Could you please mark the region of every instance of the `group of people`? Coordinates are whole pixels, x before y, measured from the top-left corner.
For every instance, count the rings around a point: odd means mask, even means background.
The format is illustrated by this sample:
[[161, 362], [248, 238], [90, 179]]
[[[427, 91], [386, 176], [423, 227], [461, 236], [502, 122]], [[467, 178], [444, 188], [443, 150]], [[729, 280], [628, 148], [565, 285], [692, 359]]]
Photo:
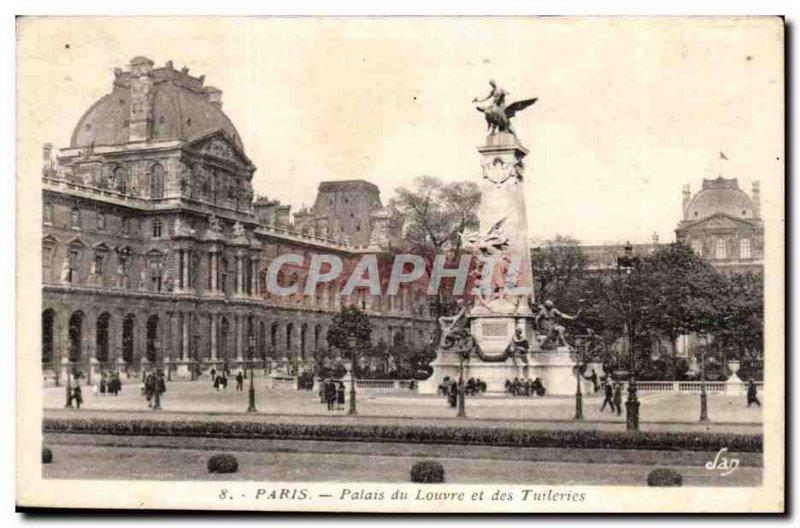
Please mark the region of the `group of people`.
[[[464, 389], [465, 395], [471, 396], [486, 392], [487, 388], [487, 384], [479, 378], [471, 378], [466, 381]], [[458, 391], [458, 380], [452, 379], [448, 376], [444, 376], [442, 383], [437, 387], [437, 395], [449, 396], [453, 390]], [[413, 391], [413, 385], [408, 387]]]
[[108, 393], [117, 396], [121, 390], [122, 386], [119, 371], [110, 371], [112, 372], [101, 371], [100, 377], [95, 387], [95, 394], [103, 396]]
[[533, 380], [516, 378], [512, 381], [507, 379], [505, 383], [505, 391], [512, 396], [544, 396], [547, 390], [538, 376]]
[[221, 370], [219, 371], [212, 367], [210, 371], [210, 375], [212, 380], [214, 389], [219, 392], [220, 388], [225, 389], [227, 388], [228, 380], [228, 375], [231, 373], [227, 365]]
[[166, 391], [166, 385], [162, 371], [158, 370], [159, 371], [150, 371], [146, 373], [142, 389], [149, 407], [150, 408], [156, 404], [153, 400], [157, 397], [159, 400]]
[[320, 403], [325, 403], [327, 406], [327, 410], [343, 410], [346, 402], [346, 393], [344, 383], [340, 380], [335, 380], [328, 378], [319, 382], [319, 391]]

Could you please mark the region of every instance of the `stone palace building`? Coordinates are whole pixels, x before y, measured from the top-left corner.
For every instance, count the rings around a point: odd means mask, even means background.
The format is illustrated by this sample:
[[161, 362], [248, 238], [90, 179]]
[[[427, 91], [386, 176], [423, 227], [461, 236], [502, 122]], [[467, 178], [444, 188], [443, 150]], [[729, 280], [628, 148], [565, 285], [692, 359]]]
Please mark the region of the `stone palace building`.
[[[339, 297], [342, 284], [322, 285], [314, 296], [276, 297], [265, 292], [266, 269], [274, 257], [289, 252], [310, 256], [317, 252], [338, 255], [347, 263], [367, 253], [381, 253], [388, 229], [377, 186], [364, 181], [322, 181], [314, 207], [292, 214], [288, 205], [254, 195], [251, 183], [256, 167], [246, 154], [244, 144], [235, 127], [222, 110], [221, 91], [190, 75], [188, 68], [175, 69], [170, 61], [161, 68], [145, 57], [135, 57], [127, 69], [115, 69], [111, 92], [92, 104], [75, 126], [69, 146], [54, 153], [50, 144], [44, 146], [42, 187], [43, 209], [42, 268], [42, 360], [45, 370], [68, 362], [131, 365], [149, 362], [201, 360], [206, 363], [272, 357], [304, 362], [318, 347], [327, 347], [325, 336], [333, 314], [344, 304], [355, 303], [372, 315], [374, 340], [392, 343], [401, 336], [408, 342], [420, 344], [430, 339], [431, 323], [422, 293], [408, 286], [393, 297], [372, 297], [357, 289], [351, 297]], [[303, 271], [284, 267], [277, 280], [283, 285], [302, 280]]]

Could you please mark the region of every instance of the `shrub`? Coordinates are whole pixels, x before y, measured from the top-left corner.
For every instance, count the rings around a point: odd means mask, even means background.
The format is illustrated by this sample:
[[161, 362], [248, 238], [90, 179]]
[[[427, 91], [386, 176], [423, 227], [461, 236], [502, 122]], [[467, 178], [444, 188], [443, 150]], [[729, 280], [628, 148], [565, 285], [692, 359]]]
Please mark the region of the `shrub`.
[[443, 466], [439, 462], [433, 461], [421, 461], [414, 464], [411, 469], [411, 482], [416, 483], [445, 483], [445, 474]]
[[760, 453], [763, 449], [763, 437], [759, 434], [737, 434], [733, 433], [577, 430], [541, 430], [516, 428], [434, 425], [378, 424], [313, 424], [235, 421], [161, 421], [149, 419], [90, 419], [77, 418], [44, 418], [43, 432], [159, 436], [198, 436], [224, 438], [251, 438], [305, 440], [422, 443], [458, 445], [487, 445], [513, 447], [560, 447], [565, 448], [700, 451], [718, 452], [724, 446], [729, 452]]
[[43, 464], [47, 464], [51, 463], [53, 458], [51, 449], [45, 446], [42, 446], [42, 462]]
[[668, 468], [657, 468], [649, 473], [647, 477], [647, 486], [682, 486], [683, 482], [682, 475], [676, 471]]
[[209, 473], [235, 473], [238, 469], [238, 464], [237, 460], [233, 455], [227, 454], [216, 454], [209, 458], [207, 465]]

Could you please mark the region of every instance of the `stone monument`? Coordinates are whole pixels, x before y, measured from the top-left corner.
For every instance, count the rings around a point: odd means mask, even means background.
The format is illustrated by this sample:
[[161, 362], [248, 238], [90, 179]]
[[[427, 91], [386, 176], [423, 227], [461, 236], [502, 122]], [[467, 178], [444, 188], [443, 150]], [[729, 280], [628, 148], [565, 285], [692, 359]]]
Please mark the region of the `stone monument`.
[[[556, 310], [550, 303], [533, 313], [533, 280], [527, 230], [527, 220], [524, 193], [526, 148], [519, 142], [510, 120], [518, 112], [535, 103], [536, 98], [505, 105], [506, 92], [491, 80], [492, 91], [484, 100], [491, 99], [490, 106], [477, 108], [485, 115], [489, 134], [484, 145], [479, 146], [481, 174], [481, 204], [478, 212], [479, 232], [463, 234], [464, 246], [472, 250], [477, 266], [472, 278], [476, 286], [471, 295], [472, 302], [461, 305], [457, 316], [440, 318], [440, 339], [437, 357], [431, 365], [434, 369], [433, 375], [420, 385], [420, 393], [435, 393], [444, 379], [458, 380], [462, 367], [464, 380], [478, 378], [486, 383], [488, 393], [504, 393], [507, 380], [540, 378], [548, 394], [575, 394], [575, 381], [573, 370], [576, 361], [571, 357], [572, 348], [563, 340], [563, 327], [551, 324], [544, 334], [537, 334], [534, 323], [543, 316], [552, 323], [555, 315], [568, 319], [573, 318]], [[556, 337], [555, 346], [544, 349], [541, 345], [551, 341]]]

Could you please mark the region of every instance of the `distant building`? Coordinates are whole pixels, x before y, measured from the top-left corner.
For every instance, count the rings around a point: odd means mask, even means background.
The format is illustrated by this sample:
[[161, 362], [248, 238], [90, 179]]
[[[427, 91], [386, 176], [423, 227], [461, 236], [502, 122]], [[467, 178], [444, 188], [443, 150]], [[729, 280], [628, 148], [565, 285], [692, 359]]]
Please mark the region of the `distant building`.
[[763, 271], [764, 247], [764, 230], [760, 209], [760, 190], [758, 181], [753, 182], [752, 195], [749, 196], [739, 188], [737, 180], [720, 178], [710, 180], [704, 179], [701, 190], [692, 197], [688, 184], [683, 189], [683, 217], [676, 230], [676, 239], [689, 246], [719, 271], [726, 273], [759, 272]]
[[[170, 61], [161, 68], [145, 57], [135, 57], [126, 70], [116, 68], [111, 92], [94, 103], [76, 123], [69, 146], [55, 153], [51, 144], [44, 145], [42, 179], [43, 214], [42, 239], [42, 365], [47, 369], [66, 363], [94, 363], [124, 367], [171, 358], [205, 362], [240, 361], [251, 356], [308, 361], [315, 349], [326, 347], [325, 336], [333, 314], [344, 304], [357, 304], [372, 316], [375, 341], [425, 343], [432, 327], [422, 293], [405, 287], [388, 300], [359, 288], [349, 297], [339, 296], [344, 279], [320, 286], [313, 296], [282, 297], [269, 294], [265, 287], [267, 268], [275, 257], [290, 252], [309, 257], [315, 253], [336, 254], [350, 265], [365, 253], [382, 251], [371, 243], [370, 221], [382, 208], [377, 187], [365, 181], [322, 182], [316, 207], [291, 215], [290, 207], [264, 197], [254, 198], [252, 179], [256, 167], [248, 158], [237, 130], [222, 110], [221, 90], [204, 85], [204, 76], [190, 76], [187, 68], [175, 69]], [[283, 287], [302, 279], [304, 270], [283, 268], [277, 280]]]

